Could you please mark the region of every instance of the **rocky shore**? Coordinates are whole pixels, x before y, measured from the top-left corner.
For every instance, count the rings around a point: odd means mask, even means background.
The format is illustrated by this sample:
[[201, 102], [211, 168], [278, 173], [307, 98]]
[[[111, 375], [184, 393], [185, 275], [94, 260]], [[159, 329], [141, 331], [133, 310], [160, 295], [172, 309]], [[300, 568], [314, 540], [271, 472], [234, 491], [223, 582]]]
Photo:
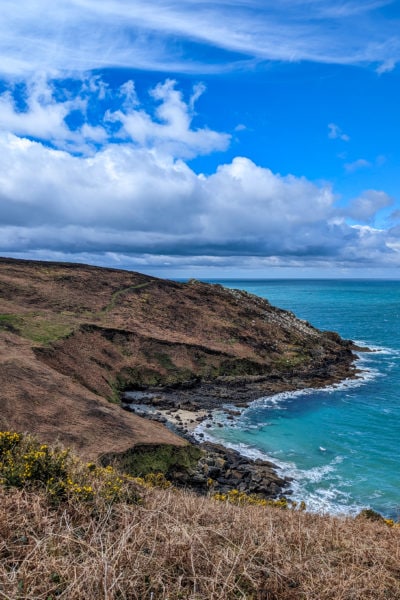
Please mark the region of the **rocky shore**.
[[277, 475], [277, 466], [270, 462], [258, 459], [254, 461], [236, 451], [208, 441], [203, 441], [205, 434], [201, 432], [193, 433], [202, 422], [204, 430], [213, 425], [223, 426], [214, 416], [217, 409], [224, 412], [226, 419], [233, 420], [254, 400], [262, 396], [311, 387], [324, 387], [338, 382], [347, 377], [357, 377], [357, 371], [350, 362], [324, 378], [317, 371], [313, 376], [306, 379], [294, 378], [249, 377], [237, 378], [233, 381], [226, 379], [216, 382], [204, 382], [192, 385], [131, 391], [123, 394], [122, 405], [125, 409], [147, 419], [164, 424], [173, 431], [201, 449], [202, 454], [196, 465], [188, 471], [171, 470], [168, 474], [176, 485], [190, 488], [200, 493], [215, 492], [226, 493], [234, 489], [268, 499], [290, 495], [290, 479]]
[[245, 457], [236, 451], [211, 442], [205, 442], [200, 444], [202, 455], [195, 468], [191, 472], [174, 474], [173, 478], [176, 484], [185, 486], [201, 493], [211, 492], [226, 493], [235, 489], [239, 491], [269, 499], [276, 498], [288, 492], [289, 479], [279, 477], [276, 472], [276, 466], [268, 461], [258, 460], [254, 461]]

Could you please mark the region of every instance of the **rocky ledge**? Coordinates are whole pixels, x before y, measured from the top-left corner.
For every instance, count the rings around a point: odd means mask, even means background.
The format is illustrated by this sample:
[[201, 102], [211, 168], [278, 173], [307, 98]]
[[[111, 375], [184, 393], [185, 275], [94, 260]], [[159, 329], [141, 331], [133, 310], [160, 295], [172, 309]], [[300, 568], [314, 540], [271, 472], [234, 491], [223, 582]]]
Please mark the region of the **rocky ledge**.
[[256, 495], [266, 499], [275, 498], [283, 493], [291, 481], [287, 478], [282, 478], [277, 475], [275, 465], [268, 461], [258, 460], [252, 460], [242, 455], [238, 452], [210, 442], [204, 442], [200, 446], [203, 453], [195, 468], [186, 473], [176, 473], [174, 479], [175, 483], [189, 487], [201, 493], [211, 492], [226, 493], [234, 489], [247, 494]]

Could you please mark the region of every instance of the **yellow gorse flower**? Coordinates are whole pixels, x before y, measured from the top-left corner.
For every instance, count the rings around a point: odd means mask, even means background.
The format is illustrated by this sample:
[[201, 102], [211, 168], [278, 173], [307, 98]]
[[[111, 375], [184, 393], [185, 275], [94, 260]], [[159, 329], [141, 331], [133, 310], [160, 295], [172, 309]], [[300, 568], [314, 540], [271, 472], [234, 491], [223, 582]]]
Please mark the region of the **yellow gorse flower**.
[[137, 488], [131, 485], [136, 483], [134, 478], [117, 473], [112, 466], [99, 467], [94, 463], [83, 463], [70, 455], [68, 450], [51, 449], [47, 444], [41, 444], [31, 436], [24, 436], [17, 432], [0, 432], [0, 484], [9, 487], [40, 487], [45, 490], [54, 501], [63, 501], [69, 498], [81, 501], [91, 501], [98, 498], [111, 502], [119, 501], [130, 502], [138, 502]]
[[296, 503], [291, 503], [284, 497], [277, 499], [265, 499], [258, 496], [234, 489], [233, 489], [226, 493], [214, 493], [212, 496], [213, 499], [220, 502], [226, 502], [237, 505], [271, 506], [278, 508], [286, 509], [290, 506], [295, 507]]

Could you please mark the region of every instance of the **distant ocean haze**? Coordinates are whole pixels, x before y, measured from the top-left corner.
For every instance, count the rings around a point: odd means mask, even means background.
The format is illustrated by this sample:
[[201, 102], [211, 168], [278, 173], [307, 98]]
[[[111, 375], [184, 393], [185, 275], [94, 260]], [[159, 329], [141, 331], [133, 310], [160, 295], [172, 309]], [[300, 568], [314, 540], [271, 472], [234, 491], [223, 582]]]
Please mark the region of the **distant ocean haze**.
[[242, 289], [267, 299], [275, 306], [291, 310], [300, 318], [308, 321], [320, 329], [336, 331], [343, 337], [369, 347], [374, 352], [361, 354], [357, 364], [361, 371], [358, 379], [345, 381], [341, 384], [323, 389], [280, 394], [257, 400], [234, 421], [227, 419], [223, 413], [215, 415], [212, 428], [200, 427], [204, 435], [255, 457], [267, 457], [278, 465], [282, 473], [294, 478], [291, 488], [291, 497], [296, 500], [304, 500], [310, 510], [329, 513], [354, 514], [364, 507], [370, 507], [391, 518], [400, 518], [400, 281], [364, 280], [221, 280], [217, 282], [229, 287]]

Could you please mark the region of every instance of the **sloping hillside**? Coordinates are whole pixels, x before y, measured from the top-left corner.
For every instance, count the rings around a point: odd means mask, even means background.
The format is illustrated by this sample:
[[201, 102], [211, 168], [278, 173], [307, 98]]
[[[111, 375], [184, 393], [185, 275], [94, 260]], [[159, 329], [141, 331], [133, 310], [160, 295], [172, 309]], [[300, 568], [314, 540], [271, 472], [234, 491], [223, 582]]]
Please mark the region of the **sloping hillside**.
[[0, 259], [0, 367], [1, 427], [30, 431], [49, 441], [59, 439], [91, 457], [108, 451], [121, 452], [137, 444], [158, 443], [181, 445], [187, 443], [162, 426], [122, 410], [118, 403], [120, 392], [127, 388], [165, 387], [188, 390], [201, 402], [201, 390], [217, 399], [237, 390], [248, 396], [275, 390], [325, 384], [353, 374], [351, 343], [343, 341], [336, 334], [321, 332], [287, 312], [272, 307], [268, 302], [243, 292], [193, 281], [185, 284], [162, 280], [137, 273], [81, 265]]

